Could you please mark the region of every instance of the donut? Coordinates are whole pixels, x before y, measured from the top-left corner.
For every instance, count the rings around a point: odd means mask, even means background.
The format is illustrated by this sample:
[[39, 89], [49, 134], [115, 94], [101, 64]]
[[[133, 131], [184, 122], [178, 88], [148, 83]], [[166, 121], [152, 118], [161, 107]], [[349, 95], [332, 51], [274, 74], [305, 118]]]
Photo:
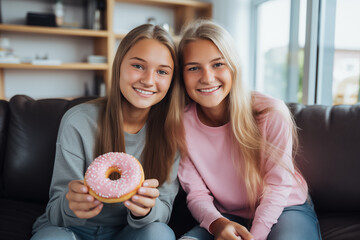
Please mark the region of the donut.
[[101, 202], [110, 203], [122, 202], [127, 200], [134, 195], [141, 186], [144, 180], [144, 174], [142, 166], [138, 160], [134, 157], [132, 155], [121, 152], [110, 152], [99, 156], [90, 164], [86, 171], [84, 178], [84, 183], [89, 189], [89, 194], [93, 196]]

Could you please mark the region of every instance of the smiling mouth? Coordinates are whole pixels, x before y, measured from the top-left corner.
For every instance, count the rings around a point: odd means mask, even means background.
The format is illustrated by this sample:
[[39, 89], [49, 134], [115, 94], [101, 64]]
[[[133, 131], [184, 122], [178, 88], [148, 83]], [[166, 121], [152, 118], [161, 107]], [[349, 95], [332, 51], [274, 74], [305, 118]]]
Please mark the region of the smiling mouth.
[[134, 90], [142, 94], [147, 95], [151, 95], [155, 94], [155, 92], [143, 90], [142, 89], [134, 88]]
[[206, 93], [210, 93], [215, 91], [219, 89], [221, 86], [216, 86], [216, 87], [205, 89], [198, 89], [199, 92]]

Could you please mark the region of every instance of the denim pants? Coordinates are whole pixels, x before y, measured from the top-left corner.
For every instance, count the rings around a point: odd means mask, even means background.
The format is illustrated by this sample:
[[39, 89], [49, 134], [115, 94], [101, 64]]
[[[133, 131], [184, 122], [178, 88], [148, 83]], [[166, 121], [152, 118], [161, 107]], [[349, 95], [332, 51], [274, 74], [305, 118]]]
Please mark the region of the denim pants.
[[171, 228], [166, 224], [157, 222], [153, 222], [142, 228], [132, 228], [128, 225], [123, 227], [89, 227], [77, 226], [69, 227], [47, 226], [41, 229], [35, 233], [31, 240], [76, 240], [125, 240], [129, 239], [134, 240], [175, 240], [175, 235]]
[[[272, 229], [267, 238], [269, 240], [321, 240], [320, 228], [316, 214], [312, 203], [310, 199], [301, 205], [290, 206], [285, 208], [279, 218], [277, 223], [273, 225]], [[188, 239], [199, 240], [213, 240], [214, 236], [210, 234], [207, 230], [199, 226], [196, 226], [180, 238], [182, 240]], [[232, 221], [236, 222], [250, 229], [250, 221], [246, 219], [237, 216], [226, 214], [222, 215]]]

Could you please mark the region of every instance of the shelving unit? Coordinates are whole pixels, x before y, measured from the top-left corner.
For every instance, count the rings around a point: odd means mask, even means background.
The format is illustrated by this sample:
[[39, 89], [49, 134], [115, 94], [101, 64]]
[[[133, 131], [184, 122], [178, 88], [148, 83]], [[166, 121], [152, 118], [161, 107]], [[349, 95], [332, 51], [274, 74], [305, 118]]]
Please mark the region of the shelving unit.
[[113, 18], [114, 14], [113, 10], [116, 2], [130, 3], [134, 4], [149, 5], [173, 8], [175, 13], [174, 20], [175, 24], [174, 28], [175, 38], [177, 38], [182, 26], [197, 18], [211, 18], [212, 12], [212, 7], [211, 3], [201, 2], [194, 0], [106, 0], [106, 9], [104, 13], [104, 25], [105, 30], [72, 29], [52, 27], [28, 26], [8, 24], [0, 24], [0, 36], [2, 32], [14, 32], [27, 34], [50, 35], [81, 37], [89, 38], [93, 38], [93, 51], [95, 55], [102, 55], [107, 57], [107, 63], [101, 64], [93, 64], [80, 62], [78, 63], [64, 63], [60, 65], [33, 65], [29, 63], [12, 64], [8, 63], [0, 63], [0, 99], [5, 99], [4, 84], [4, 69], [25, 69], [46, 70], [50, 69], [59, 70], [92, 70], [97, 72], [95, 74], [102, 76], [107, 87], [111, 80], [111, 65], [115, 51], [115, 42], [122, 39], [127, 33], [115, 33], [113, 30]]

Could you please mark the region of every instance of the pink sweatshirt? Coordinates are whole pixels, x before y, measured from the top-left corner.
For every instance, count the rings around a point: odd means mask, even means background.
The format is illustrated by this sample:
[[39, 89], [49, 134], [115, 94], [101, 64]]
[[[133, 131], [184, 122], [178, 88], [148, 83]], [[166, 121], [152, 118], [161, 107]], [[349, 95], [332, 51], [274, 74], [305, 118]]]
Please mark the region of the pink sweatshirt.
[[[257, 121], [261, 131], [268, 141], [285, 151], [281, 158], [282, 163], [291, 169], [303, 186], [302, 189], [286, 169], [266, 159], [262, 159], [266, 171], [265, 178], [268, 187], [253, 217], [250, 212], [244, 182], [237, 174], [230, 153], [234, 143], [230, 140], [231, 130], [230, 123], [217, 127], [209, 127], [200, 122], [196, 110], [196, 103], [191, 103], [185, 111], [184, 120], [189, 157], [181, 160], [178, 175], [181, 184], [187, 194], [187, 205], [192, 214], [202, 227], [208, 230], [211, 223], [222, 216], [221, 213], [231, 214], [245, 218], [254, 218], [250, 231], [255, 240], [265, 240], [271, 228], [276, 222], [285, 207], [304, 203], [307, 197], [307, 186], [305, 181], [299, 173], [295, 172], [291, 157], [292, 146], [291, 127], [289, 123], [285, 121], [282, 115], [277, 112], [270, 111], [257, 117]], [[255, 110], [260, 111], [269, 107], [277, 109], [286, 108], [285, 104], [281, 101], [259, 93], [255, 93]], [[240, 156], [237, 161], [244, 161]]]

